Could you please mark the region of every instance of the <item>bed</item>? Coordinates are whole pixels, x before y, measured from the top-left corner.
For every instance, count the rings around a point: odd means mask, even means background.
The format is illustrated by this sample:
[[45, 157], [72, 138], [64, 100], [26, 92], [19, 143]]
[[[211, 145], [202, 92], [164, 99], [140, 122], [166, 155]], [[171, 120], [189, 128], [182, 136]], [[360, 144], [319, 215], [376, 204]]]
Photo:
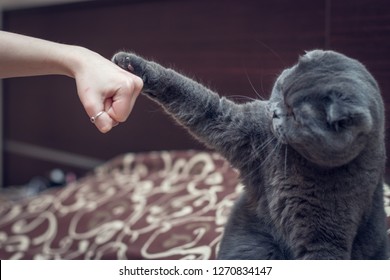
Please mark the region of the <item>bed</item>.
[[[52, 189], [19, 201], [11, 201], [3, 198], [0, 202], [0, 259], [185, 259], [214, 259], [216, 255], [225, 224], [231, 208], [243, 187], [239, 182], [237, 172], [216, 152], [192, 151], [172, 151], [152, 152], [122, 155], [100, 166], [81, 179], [62, 188]], [[385, 186], [385, 200], [388, 225], [390, 229], [390, 188]]]

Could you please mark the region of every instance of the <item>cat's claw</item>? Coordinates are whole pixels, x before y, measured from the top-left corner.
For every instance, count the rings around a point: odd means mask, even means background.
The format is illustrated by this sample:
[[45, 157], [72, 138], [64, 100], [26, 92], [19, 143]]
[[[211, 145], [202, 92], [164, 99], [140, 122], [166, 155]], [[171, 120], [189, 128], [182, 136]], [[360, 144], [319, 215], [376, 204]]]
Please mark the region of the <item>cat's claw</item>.
[[112, 61], [113, 62], [122, 68], [142, 78], [142, 67], [138, 67], [136, 66], [141, 66], [141, 58], [133, 54], [124, 52], [119, 52], [113, 56]]

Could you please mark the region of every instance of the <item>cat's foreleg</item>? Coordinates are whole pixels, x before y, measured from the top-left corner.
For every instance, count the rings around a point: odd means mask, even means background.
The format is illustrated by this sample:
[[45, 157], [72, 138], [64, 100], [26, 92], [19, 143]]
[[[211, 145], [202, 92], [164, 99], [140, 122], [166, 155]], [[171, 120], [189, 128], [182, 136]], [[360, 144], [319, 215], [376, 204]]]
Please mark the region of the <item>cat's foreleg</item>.
[[245, 260], [252, 259], [265, 260], [290, 259], [291, 257], [289, 252], [281, 242], [276, 241], [272, 234], [267, 222], [256, 216], [253, 211], [249, 211], [247, 194], [245, 192], [236, 203], [232, 210], [229, 220], [225, 228], [223, 237], [221, 241], [218, 255], [218, 259], [231, 259], [236, 260], [241, 259]]
[[113, 56], [113, 61], [121, 67], [129, 71], [142, 78], [144, 83], [143, 93], [162, 105], [166, 111], [170, 114], [200, 140], [209, 146], [221, 152], [230, 160], [240, 146], [248, 146], [251, 138], [257, 137], [250, 134], [253, 130], [251, 126], [255, 123], [245, 116], [247, 111], [244, 106], [240, 105], [220, 96], [206, 87], [189, 78], [182, 75], [171, 69], [165, 68], [158, 64], [144, 59], [131, 53], [121, 52]]

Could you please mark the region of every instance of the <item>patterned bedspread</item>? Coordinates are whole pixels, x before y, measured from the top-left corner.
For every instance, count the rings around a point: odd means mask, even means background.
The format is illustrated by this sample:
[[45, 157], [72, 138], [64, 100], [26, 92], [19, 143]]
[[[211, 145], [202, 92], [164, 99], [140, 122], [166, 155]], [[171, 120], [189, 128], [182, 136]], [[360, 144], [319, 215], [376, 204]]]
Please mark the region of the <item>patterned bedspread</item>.
[[[224, 159], [215, 153], [190, 151], [175, 151], [123, 155], [97, 168], [90, 174], [77, 182], [60, 189], [53, 189], [36, 196], [18, 202], [4, 201], [0, 202], [0, 259], [211, 259], [215, 258], [224, 225], [233, 204], [242, 189], [237, 179], [237, 174]], [[390, 189], [386, 187], [385, 201], [389, 227], [390, 227]]]

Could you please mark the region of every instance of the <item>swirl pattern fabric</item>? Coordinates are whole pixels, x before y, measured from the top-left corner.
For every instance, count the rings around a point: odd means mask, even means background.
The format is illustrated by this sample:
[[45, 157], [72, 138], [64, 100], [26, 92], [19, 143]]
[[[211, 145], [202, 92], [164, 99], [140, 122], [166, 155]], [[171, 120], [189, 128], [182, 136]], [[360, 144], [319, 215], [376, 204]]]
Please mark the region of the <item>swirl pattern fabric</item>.
[[154, 152], [142, 154], [128, 154], [115, 159], [96, 169], [93, 173], [76, 183], [57, 190], [52, 190], [19, 202], [2, 202], [0, 206], [0, 259], [207, 259], [214, 258], [230, 208], [242, 188], [237, 179], [237, 175], [221, 157], [214, 153], [187, 151], [185, 152]]

